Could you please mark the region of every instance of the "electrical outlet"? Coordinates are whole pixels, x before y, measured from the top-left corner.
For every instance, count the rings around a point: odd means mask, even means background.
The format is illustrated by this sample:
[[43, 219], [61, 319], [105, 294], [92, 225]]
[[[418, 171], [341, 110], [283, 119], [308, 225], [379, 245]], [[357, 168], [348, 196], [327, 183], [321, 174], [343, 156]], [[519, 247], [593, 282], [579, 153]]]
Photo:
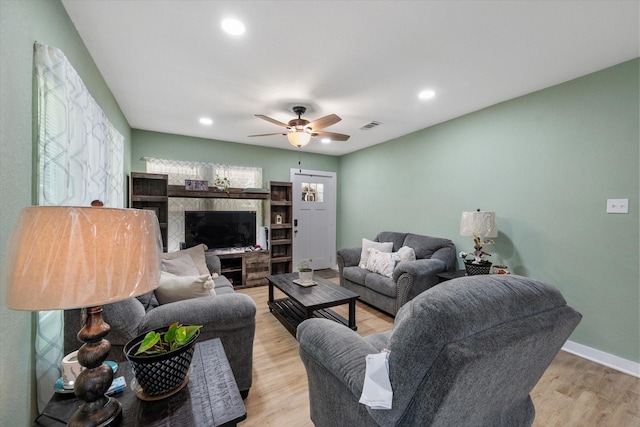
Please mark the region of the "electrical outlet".
[[624, 214], [628, 213], [628, 199], [607, 199], [607, 213], [613, 213]]

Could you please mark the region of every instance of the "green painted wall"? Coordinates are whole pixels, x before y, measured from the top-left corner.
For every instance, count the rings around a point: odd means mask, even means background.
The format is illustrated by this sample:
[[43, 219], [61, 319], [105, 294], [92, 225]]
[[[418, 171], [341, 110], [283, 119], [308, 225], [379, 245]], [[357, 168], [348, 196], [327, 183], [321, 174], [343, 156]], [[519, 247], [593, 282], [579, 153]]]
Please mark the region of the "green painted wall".
[[[569, 303], [583, 314], [583, 319], [570, 340], [640, 363], [639, 219], [638, 212], [639, 180], [639, 63], [637, 59], [584, 77], [494, 106], [442, 124], [340, 158], [338, 230], [338, 247], [358, 246], [362, 237], [372, 238], [381, 230], [404, 231], [451, 238], [459, 250], [472, 251], [472, 240], [459, 235], [460, 212], [478, 209], [497, 212], [499, 235], [493, 247], [487, 248], [493, 260], [507, 264], [513, 272], [552, 283], [562, 291]], [[628, 215], [605, 214], [607, 198], [629, 198], [630, 208]], [[371, 215], [371, 205], [376, 205], [376, 215]]]
[[[290, 181], [290, 168], [298, 168], [300, 163], [302, 169], [318, 170], [334, 172], [338, 172], [338, 158], [336, 157], [282, 149], [278, 149], [199, 138], [139, 130], [133, 129], [132, 134], [133, 141], [132, 154], [132, 171], [146, 172], [146, 163], [140, 158], [148, 157], [227, 164], [233, 165], [263, 167], [263, 187], [268, 188], [269, 181]], [[285, 138], [282, 144], [288, 144]]]
[[[0, 186], [2, 198], [0, 209], [0, 262], [4, 261], [9, 235], [21, 208], [32, 205], [35, 199], [32, 190], [34, 184], [33, 163], [33, 56], [34, 41], [61, 48], [112, 122], [125, 137], [125, 168], [128, 173], [130, 158], [130, 128], [113, 97], [60, 2], [56, 0], [0, 0]], [[0, 401], [2, 405], [0, 412], [0, 426], [31, 426], [36, 412], [33, 341], [34, 329], [32, 313], [8, 310], [5, 306], [6, 284], [0, 283], [0, 324], [7, 326], [16, 333], [4, 334], [0, 348]]]

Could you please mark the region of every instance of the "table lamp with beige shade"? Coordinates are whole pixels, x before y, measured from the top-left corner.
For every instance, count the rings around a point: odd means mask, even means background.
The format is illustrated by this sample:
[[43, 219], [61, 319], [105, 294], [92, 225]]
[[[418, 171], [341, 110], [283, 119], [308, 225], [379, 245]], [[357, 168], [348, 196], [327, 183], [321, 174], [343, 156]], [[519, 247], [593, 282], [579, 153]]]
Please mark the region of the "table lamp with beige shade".
[[32, 311], [87, 308], [87, 319], [77, 338], [84, 343], [78, 354], [79, 363], [85, 368], [76, 379], [74, 390], [76, 396], [84, 402], [69, 421], [70, 426], [101, 426], [111, 424], [121, 416], [122, 410], [119, 401], [105, 395], [113, 379], [113, 370], [104, 363], [111, 346], [105, 338], [111, 328], [102, 319], [102, 305], [119, 301], [149, 292], [158, 286], [162, 254], [162, 242], [157, 218], [153, 212], [146, 210], [92, 207], [41, 206], [24, 208], [21, 212], [9, 240], [3, 271], [3, 281], [7, 291], [6, 306], [11, 309]]

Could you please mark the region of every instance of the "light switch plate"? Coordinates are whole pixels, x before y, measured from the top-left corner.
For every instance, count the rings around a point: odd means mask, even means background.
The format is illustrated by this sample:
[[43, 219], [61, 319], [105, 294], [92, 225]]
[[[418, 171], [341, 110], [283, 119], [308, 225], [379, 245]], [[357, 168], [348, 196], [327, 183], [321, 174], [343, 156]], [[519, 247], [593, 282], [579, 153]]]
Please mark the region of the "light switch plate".
[[607, 213], [615, 213], [624, 214], [628, 213], [628, 199], [607, 199]]

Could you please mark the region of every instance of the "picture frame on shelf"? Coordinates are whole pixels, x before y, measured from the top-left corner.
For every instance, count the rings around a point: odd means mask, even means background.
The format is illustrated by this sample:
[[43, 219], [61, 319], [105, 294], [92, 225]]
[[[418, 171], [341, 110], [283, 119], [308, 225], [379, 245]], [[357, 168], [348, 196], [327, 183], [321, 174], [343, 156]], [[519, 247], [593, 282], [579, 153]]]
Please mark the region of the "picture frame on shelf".
[[185, 190], [198, 191], [208, 191], [208, 181], [204, 180], [185, 180]]

